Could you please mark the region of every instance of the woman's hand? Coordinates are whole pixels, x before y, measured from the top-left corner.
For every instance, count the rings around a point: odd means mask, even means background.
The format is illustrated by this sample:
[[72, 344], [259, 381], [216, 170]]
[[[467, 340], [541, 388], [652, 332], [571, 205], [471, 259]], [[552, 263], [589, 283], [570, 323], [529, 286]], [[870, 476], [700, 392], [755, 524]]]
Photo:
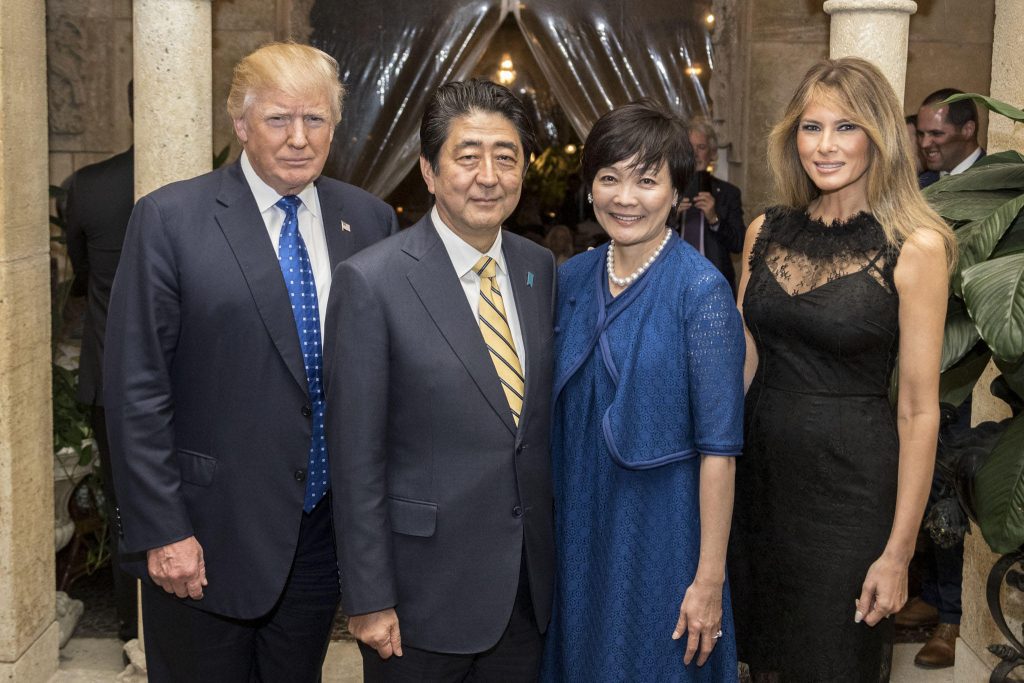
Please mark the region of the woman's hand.
[[863, 584], [860, 597], [856, 602], [854, 621], [859, 624], [862, 620], [869, 626], [874, 626], [884, 618], [888, 617], [900, 610], [907, 600], [908, 588], [908, 569], [909, 561], [904, 561], [884, 552], [869, 568]]
[[680, 615], [672, 637], [673, 641], [680, 639], [684, 633], [688, 633], [687, 645], [683, 661], [685, 665], [689, 665], [699, 649], [700, 654], [697, 659], [697, 665], [702, 666], [707, 660], [716, 644], [722, 621], [722, 605], [723, 583], [705, 582], [698, 579], [687, 589], [680, 608]]

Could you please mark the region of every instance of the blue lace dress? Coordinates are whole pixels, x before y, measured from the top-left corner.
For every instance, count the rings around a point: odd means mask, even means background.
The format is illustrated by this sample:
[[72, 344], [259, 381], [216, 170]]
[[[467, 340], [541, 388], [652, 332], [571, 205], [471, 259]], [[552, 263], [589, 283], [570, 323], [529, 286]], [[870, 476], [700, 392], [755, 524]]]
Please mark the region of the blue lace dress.
[[712, 265], [675, 236], [650, 270], [617, 298], [610, 297], [604, 272], [605, 247], [573, 258], [560, 269], [556, 329], [556, 381], [552, 438], [557, 560], [555, 602], [545, 650], [542, 681], [736, 681], [737, 669], [730, 596], [727, 584], [723, 595], [723, 635], [704, 667], [682, 665], [686, 640], [670, 640], [684, 594], [696, 573], [700, 540], [699, 493], [700, 452], [731, 457], [741, 452], [743, 334], [729, 286]]

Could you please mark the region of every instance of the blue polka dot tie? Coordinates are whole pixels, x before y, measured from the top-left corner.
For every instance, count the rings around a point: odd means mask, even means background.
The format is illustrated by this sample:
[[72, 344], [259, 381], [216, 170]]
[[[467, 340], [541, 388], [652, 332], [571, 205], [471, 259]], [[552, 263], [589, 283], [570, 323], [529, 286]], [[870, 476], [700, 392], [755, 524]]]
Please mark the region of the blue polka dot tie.
[[324, 397], [322, 385], [322, 366], [321, 333], [317, 292], [312, 268], [304, 241], [299, 233], [297, 213], [301, 201], [296, 195], [283, 196], [276, 205], [286, 213], [279, 240], [279, 259], [300, 341], [309, 390], [312, 412], [312, 440], [309, 454], [304, 505], [304, 512], [311, 512], [327, 491], [329, 482], [327, 449], [324, 431]]

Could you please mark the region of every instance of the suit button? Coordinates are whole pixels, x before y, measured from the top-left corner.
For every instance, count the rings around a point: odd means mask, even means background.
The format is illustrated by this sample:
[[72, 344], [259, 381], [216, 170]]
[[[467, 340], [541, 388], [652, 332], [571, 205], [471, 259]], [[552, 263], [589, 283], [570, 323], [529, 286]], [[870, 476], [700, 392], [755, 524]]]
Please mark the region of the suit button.
[[512, 511], [513, 516], [517, 518], [522, 517], [523, 513], [522, 507], [518, 505], [515, 505]]
[[312, 410], [310, 406], [306, 405], [304, 405], [301, 410], [302, 415], [307, 418], [312, 416]]
[[302, 469], [294, 471], [294, 477], [296, 481], [300, 482], [304, 482], [306, 478], [306, 470]]

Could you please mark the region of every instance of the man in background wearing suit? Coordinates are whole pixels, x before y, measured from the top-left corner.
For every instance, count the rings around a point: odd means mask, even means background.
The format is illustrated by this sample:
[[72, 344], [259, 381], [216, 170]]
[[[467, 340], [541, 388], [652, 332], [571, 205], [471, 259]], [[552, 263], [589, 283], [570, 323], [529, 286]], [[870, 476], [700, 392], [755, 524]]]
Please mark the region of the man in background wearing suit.
[[[733, 290], [734, 296], [736, 292], [735, 268], [732, 262], [732, 254], [738, 254], [742, 249], [746, 226], [744, 222], [740, 189], [734, 185], [709, 174], [710, 190], [698, 190], [696, 173], [691, 187], [680, 200], [680, 230], [682, 237], [704, 255], [726, 278]], [[704, 172], [717, 157], [717, 137], [714, 127], [704, 119], [693, 119], [688, 123], [689, 139], [695, 155], [695, 169]]]
[[[928, 536], [924, 543], [926, 560], [921, 584], [921, 595], [910, 600], [894, 619], [899, 626], [934, 626], [931, 636], [915, 657], [915, 664], [924, 668], [947, 668], [955, 664], [955, 648], [962, 612], [961, 600], [964, 545], [962, 540], [951, 548], [941, 548]], [[947, 176], [965, 172], [986, 154], [978, 143], [978, 110], [973, 100], [963, 100], [948, 104], [943, 103], [946, 98], [963, 92], [949, 87], [927, 95], [917, 113], [917, 142], [927, 169], [919, 175], [919, 185], [924, 188]], [[943, 428], [958, 433], [971, 428], [971, 402], [969, 397], [959, 408], [947, 412], [956, 416], [952, 425]], [[928, 509], [939, 501], [948, 487], [940, 470], [936, 467]]]
[[929, 95], [923, 101], [916, 117], [917, 142], [927, 169], [919, 176], [922, 189], [947, 175], [954, 175], [964, 172], [986, 154], [978, 142], [978, 110], [973, 100], [963, 100], [944, 105], [944, 100], [963, 91], [951, 88], [943, 88]]
[[[135, 638], [137, 633], [137, 606], [135, 581], [120, 565], [116, 524], [116, 495], [112, 479], [102, 394], [102, 362], [107, 313], [111, 289], [120, 256], [126, 228], [134, 205], [133, 148], [129, 149], [106, 160], [80, 168], [69, 178], [65, 209], [68, 253], [78, 280], [87, 282], [87, 301], [80, 356], [76, 400], [91, 408], [90, 422], [96, 444], [108, 523], [115, 606], [118, 623], [118, 636], [125, 641]], [[129, 114], [133, 111], [133, 89], [130, 81], [128, 87]]]
[[517, 205], [535, 140], [526, 110], [508, 89], [490, 82], [473, 80], [442, 85], [428, 103], [421, 125], [420, 170], [436, 204], [416, 225], [339, 265], [328, 312], [327, 423], [342, 585], [342, 605], [361, 650], [366, 681], [534, 681], [538, 675], [542, 634], [549, 620], [553, 575], [552, 499], [548, 442], [552, 362], [551, 347], [555, 270], [552, 252], [501, 228]]
[[318, 681], [339, 593], [323, 422], [321, 323], [330, 291], [344, 298], [330, 277], [337, 263], [398, 229], [394, 210], [360, 189], [320, 176], [342, 110], [337, 61], [316, 48], [279, 42], [258, 49], [236, 65], [227, 108], [244, 151], [237, 163], [191, 180], [170, 184], [141, 199], [133, 212], [111, 298], [105, 354], [105, 396], [124, 553], [135, 553], [130, 569], [143, 579], [142, 599], [149, 675], [153, 682]]

